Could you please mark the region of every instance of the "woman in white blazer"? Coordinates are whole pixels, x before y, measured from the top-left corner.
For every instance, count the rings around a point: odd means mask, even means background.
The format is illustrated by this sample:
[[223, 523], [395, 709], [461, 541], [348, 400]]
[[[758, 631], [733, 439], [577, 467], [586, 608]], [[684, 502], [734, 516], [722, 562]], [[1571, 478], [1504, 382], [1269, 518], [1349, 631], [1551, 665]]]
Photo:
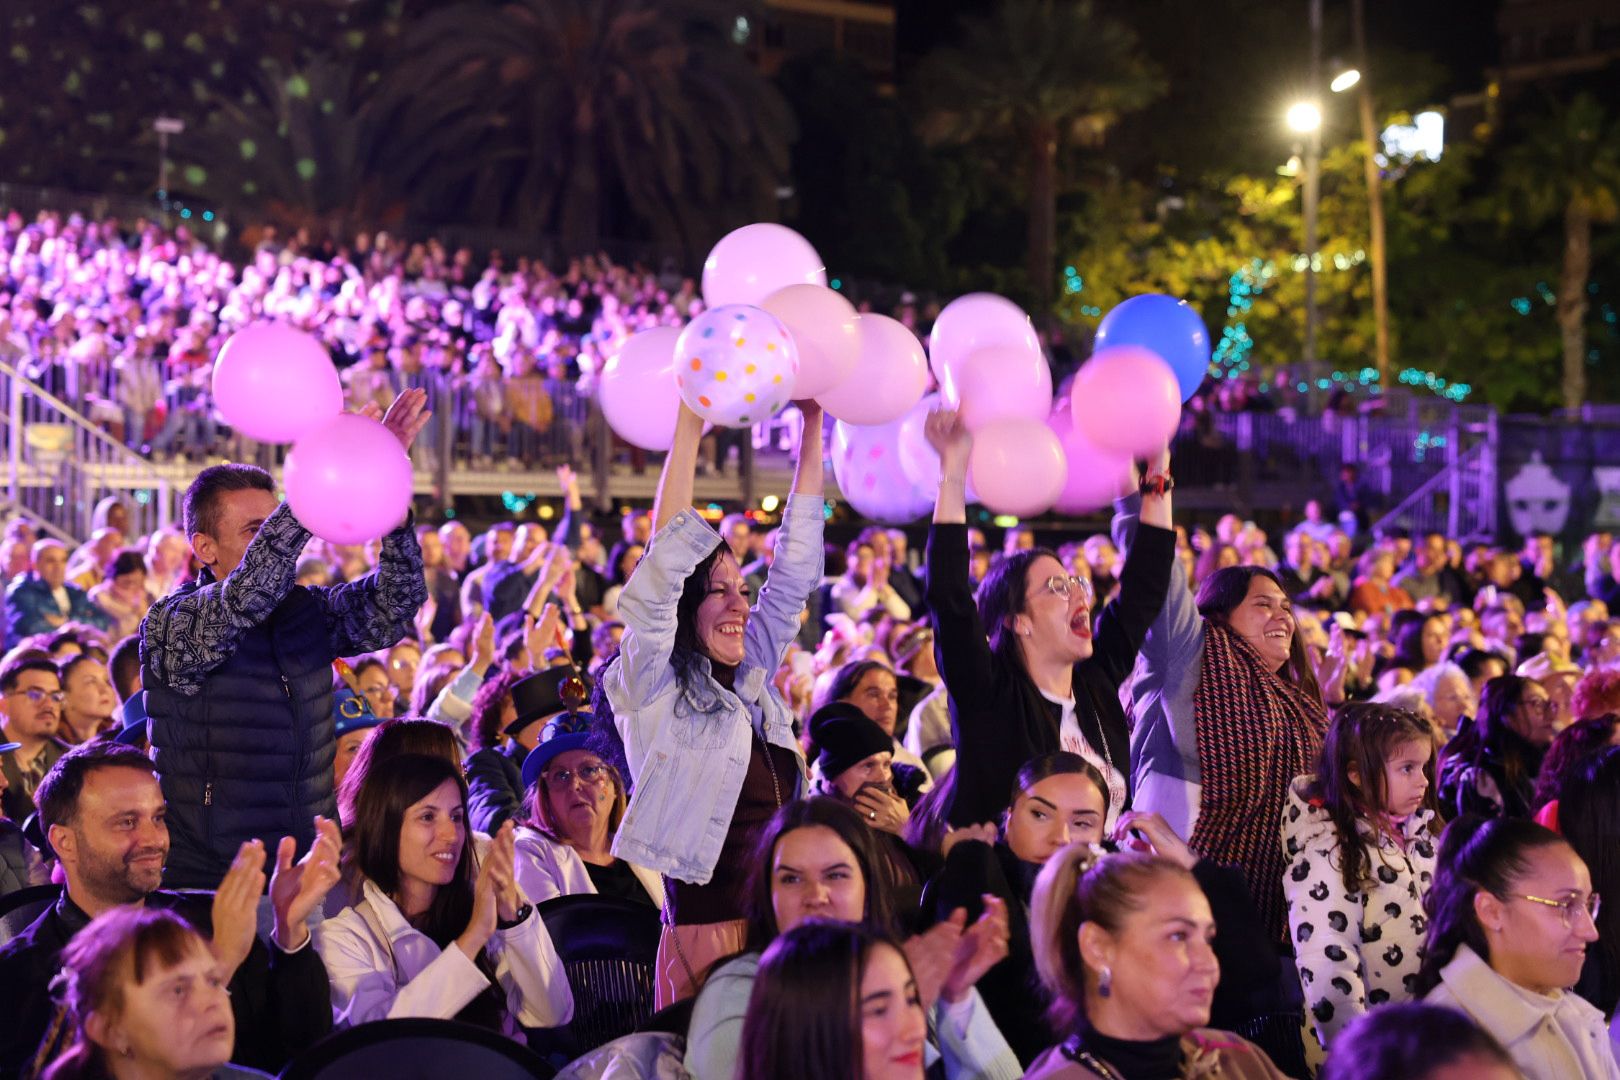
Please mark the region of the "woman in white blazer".
[[521, 1037], [521, 1029], [554, 1027], [569, 1022], [574, 1005], [560, 958], [540, 918], [518, 888], [514, 867], [514, 833], [510, 823], [495, 835], [484, 857], [476, 860], [465, 819], [467, 790], [458, 768], [442, 758], [408, 754], [377, 764], [359, 792], [353, 829], [354, 855], [362, 877], [360, 901], [320, 926], [316, 945], [328, 970], [338, 1026], [351, 1026], [384, 1018], [417, 1017], [457, 1019]]
[[659, 874], [612, 855], [612, 840], [628, 804], [623, 782], [616, 769], [586, 747], [592, 722], [589, 713], [565, 712], [546, 722], [535, 748], [525, 757], [521, 771], [524, 788], [523, 817], [516, 830], [515, 863], [517, 882], [524, 895], [536, 903], [562, 895], [603, 894], [663, 909], [665, 888]]

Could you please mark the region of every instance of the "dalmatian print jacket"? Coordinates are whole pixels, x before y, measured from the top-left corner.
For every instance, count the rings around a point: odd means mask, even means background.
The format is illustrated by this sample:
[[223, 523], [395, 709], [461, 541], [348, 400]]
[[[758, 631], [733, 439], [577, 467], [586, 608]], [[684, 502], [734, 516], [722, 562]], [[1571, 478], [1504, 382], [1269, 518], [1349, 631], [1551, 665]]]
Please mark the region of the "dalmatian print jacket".
[[1389, 836], [1377, 839], [1370, 824], [1359, 822], [1361, 840], [1368, 848], [1370, 874], [1358, 892], [1345, 893], [1338, 836], [1328, 812], [1301, 795], [1315, 777], [1296, 778], [1283, 812], [1282, 835], [1285, 858], [1284, 887], [1298, 971], [1315, 1036], [1322, 1048], [1328, 1048], [1340, 1030], [1374, 1005], [1411, 1001], [1427, 925], [1422, 905], [1435, 869], [1437, 839], [1429, 833], [1433, 812], [1420, 809], [1400, 825], [1404, 844]]

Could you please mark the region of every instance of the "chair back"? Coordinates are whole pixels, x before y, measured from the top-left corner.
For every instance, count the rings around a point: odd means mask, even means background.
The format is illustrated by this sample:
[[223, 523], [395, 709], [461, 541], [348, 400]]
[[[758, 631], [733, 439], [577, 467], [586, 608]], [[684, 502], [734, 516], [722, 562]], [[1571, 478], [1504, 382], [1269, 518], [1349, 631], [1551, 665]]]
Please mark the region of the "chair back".
[[544, 1055], [549, 1045], [565, 1061], [637, 1030], [654, 1012], [654, 972], [661, 929], [658, 911], [648, 905], [595, 894], [579, 894], [553, 898], [537, 908], [562, 960], [574, 1000], [573, 1020], [565, 1028], [541, 1035], [531, 1032], [531, 1044]]
[[376, 1077], [388, 1080], [441, 1080], [446, 1076], [476, 1077], [480, 1080], [527, 1080], [552, 1077], [556, 1071], [519, 1043], [498, 1032], [450, 1020], [413, 1018], [370, 1022], [333, 1033], [294, 1059], [280, 1074], [280, 1080], [350, 1080], [357, 1077]]
[[28, 927], [60, 897], [61, 887], [53, 884], [26, 887], [0, 897], [0, 945], [7, 943]]

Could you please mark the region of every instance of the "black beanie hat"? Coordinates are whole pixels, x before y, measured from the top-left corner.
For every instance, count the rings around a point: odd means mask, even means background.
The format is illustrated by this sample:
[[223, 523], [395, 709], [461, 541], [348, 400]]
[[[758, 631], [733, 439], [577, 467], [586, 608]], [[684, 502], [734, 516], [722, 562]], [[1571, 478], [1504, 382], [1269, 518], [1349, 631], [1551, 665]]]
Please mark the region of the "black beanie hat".
[[810, 723], [811, 738], [819, 750], [817, 760], [822, 776], [830, 781], [873, 754], [893, 751], [893, 740], [873, 721], [852, 704], [836, 703], [817, 711]]

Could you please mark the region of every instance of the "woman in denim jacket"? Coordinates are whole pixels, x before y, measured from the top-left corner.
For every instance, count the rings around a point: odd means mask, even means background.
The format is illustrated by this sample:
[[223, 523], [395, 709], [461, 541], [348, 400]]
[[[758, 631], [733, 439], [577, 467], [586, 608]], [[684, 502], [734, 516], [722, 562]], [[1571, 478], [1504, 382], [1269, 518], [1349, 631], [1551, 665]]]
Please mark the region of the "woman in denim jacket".
[[603, 669], [596, 706], [599, 753], [622, 766], [631, 783], [631, 800], [612, 847], [615, 855], [666, 877], [665, 925], [657, 962], [656, 999], [659, 1008], [691, 995], [714, 960], [742, 950], [745, 934], [743, 888], [752, 841], [777, 808], [802, 794], [806, 766], [793, 733], [793, 714], [771, 683], [823, 571], [822, 416], [819, 406], [807, 401], [794, 486], [784, 509], [773, 564], [755, 602], [727, 545], [690, 507], [702, 420], [683, 406], [656, 496], [653, 541], [619, 598], [619, 618], [626, 624], [619, 655]]

